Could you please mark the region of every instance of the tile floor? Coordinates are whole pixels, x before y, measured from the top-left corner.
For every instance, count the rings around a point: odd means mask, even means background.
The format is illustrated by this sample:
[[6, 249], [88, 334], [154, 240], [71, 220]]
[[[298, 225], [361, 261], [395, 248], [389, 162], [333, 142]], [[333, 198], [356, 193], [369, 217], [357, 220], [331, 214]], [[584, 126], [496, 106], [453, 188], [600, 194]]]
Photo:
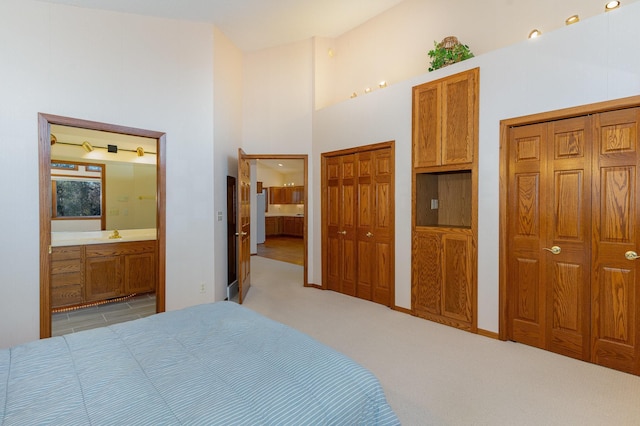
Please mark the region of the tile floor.
[[142, 294], [121, 302], [109, 303], [97, 306], [85, 308], [67, 312], [54, 313], [52, 316], [52, 336], [56, 336], [109, 325], [140, 318], [154, 314], [156, 310], [156, 305], [155, 294]]

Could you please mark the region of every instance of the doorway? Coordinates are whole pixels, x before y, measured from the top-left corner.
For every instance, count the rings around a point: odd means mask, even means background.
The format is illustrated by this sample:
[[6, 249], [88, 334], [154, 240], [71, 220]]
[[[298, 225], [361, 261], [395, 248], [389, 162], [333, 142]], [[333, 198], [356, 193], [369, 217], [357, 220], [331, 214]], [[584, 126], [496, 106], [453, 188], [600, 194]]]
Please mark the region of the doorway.
[[[52, 205], [51, 146], [56, 142], [51, 130], [52, 126], [62, 126], [89, 131], [110, 133], [116, 135], [146, 138], [155, 141], [155, 187], [151, 189], [152, 193], [140, 195], [140, 202], [150, 202], [155, 204], [155, 243], [149, 252], [130, 253], [121, 259], [107, 259], [122, 268], [124, 275], [122, 279], [125, 286], [134, 282], [127, 282], [127, 269], [132, 276], [145, 269], [145, 275], [155, 277], [155, 312], [163, 312], [165, 308], [165, 145], [166, 137], [165, 133], [41, 113], [38, 116], [39, 136], [39, 205], [40, 233], [40, 338], [51, 337], [52, 289]], [[100, 280], [102, 275], [96, 271], [95, 275], [88, 274], [94, 270], [83, 267], [81, 249], [77, 267], [79, 276], [85, 281], [85, 273]], [[88, 151], [95, 148], [88, 142], [79, 146]], [[117, 152], [118, 146], [103, 147], [111, 153]], [[144, 156], [144, 149], [135, 150], [135, 155]], [[101, 207], [108, 210], [108, 206]], [[97, 265], [92, 263], [92, 268]]]
[[255, 198], [256, 203], [255, 213], [256, 229], [255, 247], [251, 249], [253, 255], [270, 258], [282, 262], [293, 263], [303, 268], [303, 286], [308, 286], [308, 240], [307, 236], [308, 212], [308, 155], [277, 155], [262, 154], [246, 156], [254, 165], [255, 176], [251, 181], [256, 183]]

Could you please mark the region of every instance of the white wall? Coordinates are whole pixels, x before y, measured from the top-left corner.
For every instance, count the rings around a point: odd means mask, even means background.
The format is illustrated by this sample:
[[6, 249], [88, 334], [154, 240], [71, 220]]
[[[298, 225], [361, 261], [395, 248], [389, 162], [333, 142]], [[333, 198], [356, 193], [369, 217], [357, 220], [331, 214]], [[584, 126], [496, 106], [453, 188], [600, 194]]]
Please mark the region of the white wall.
[[[396, 305], [410, 309], [411, 207], [410, 151], [411, 143], [411, 87], [473, 67], [480, 66], [479, 203], [478, 267], [478, 328], [498, 332], [498, 255], [499, 191], [499, 120], [509, 118], [640, 94], [640, 60], [637, 43], [640, 38], [640, 2], [619, 9], [546, 34], [536, 40], [528, 40], [431, 73], [421, 75], [364, 96], [342, 102], [316, 112], [314, 119], [314, 158], [317, 162], [321, 152], [396, 139]], [[315, 223], [312, 239], [316, 252], [320, 252], [320, 223]], [[321, 282], [320, 259], [314, 259], [316, 266], [313, 282]], [[314, 202], [320, 204], [320, 187], [316, 179], [313, 190]]]
[[[312, 39], [288, 45], [249, 53], [244, 56], [243, 73], [244, 77], [243, 92], [242, 147], [246, 153], [251, 155], [270, 154], [311, 154], [312, 137], [313, 93], [313, 46]], [[309, 183], [315, 178], [313, 174], [313, 165], [309, 163]], [[309, 247], [309, 260], [314, 258], [314, 252]], [[309, 277], [313, 276], [312, 265], [309, 265]], [[310, 227], [314, 217], [310, 216], [308, 222]], [[313, 207], [311, 202], [308, 207], [311, 212]]]
[[[591, 17], [604, 14], [605, 0], [508, 0], [462, 0], [450, 1], [428, 0], [405, 0], [394, 7], [335, 39], [317, 38], [316, 69], [322, 72], [316, 83], [317, 87], [316, 107], [321, 108], [346, 99], [355, 91], [362, 97], [365, 86], [376, 90], [380, 79], [395, 84], [427, 72], [429, 65], [428, 51], [434, 48], [434, 41], [440, 41], [447, 36], [457, 36], [461, 43], [468, 45], [475, 54], [479, 55], [523, 41], [532, 29], [537, 28], [545, 34], [565, 26], [565, 19], [577, 13], [583, 21]], [[637, 0], [624, 0], [619, 11], [623, 11]], [[335, 55], [331, 59], [327, 54], [330, 47]]]
[[[214, 187], [214, 201], [216, 218], [215, 227], [215, 244], [214, 269], [215, 287], [213, 291], [214, 300], [222, 300], [226, 297], [227, 275], [227, 200], [226, 177], [230, 176], [237, 177], [237, 159], [242, 133], [242, 72], [243, 60], [242, 53], [220, 30], [214, 28], [214, 71], [213, 75], [214, 89], [214, 160], [215, 164]], [[222, 212], [222, 221], [217, 221], [218, 212]]]
[[3, 237], [0, 254], [0, 348], [39, 338], [39, 239], [38, 216], [38, 142], [37, 113], [41, 112], [166, 132], [167, 136], [167, 248], [166, 283], [167, 309], [171, 310], [201, 302], [200, 283], [212, 284], [214, 275], [213, 168], [213, 33], [210, 25], [64, 6], [29, 0], [1, 0], [0, 8], [0, 185], [3, 207], [0, 211], [0, 233]]

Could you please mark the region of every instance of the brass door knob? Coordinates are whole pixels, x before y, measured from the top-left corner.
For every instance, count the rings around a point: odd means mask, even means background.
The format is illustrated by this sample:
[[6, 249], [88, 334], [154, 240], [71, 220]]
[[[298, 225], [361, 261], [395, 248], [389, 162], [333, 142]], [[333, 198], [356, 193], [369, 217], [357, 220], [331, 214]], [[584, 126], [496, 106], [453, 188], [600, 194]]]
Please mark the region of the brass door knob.
[[558, 246], [554, 246], [550, 248], [544, 248], [542, 249], [550, 252], [555, 255], [560, 254], [561, 252], [561, 248]]
[[625, 258], [628, 260], [635, 260], [639, 258], [640, 258], [640, 257], [635, 251], [627, 251], [625, 254]]

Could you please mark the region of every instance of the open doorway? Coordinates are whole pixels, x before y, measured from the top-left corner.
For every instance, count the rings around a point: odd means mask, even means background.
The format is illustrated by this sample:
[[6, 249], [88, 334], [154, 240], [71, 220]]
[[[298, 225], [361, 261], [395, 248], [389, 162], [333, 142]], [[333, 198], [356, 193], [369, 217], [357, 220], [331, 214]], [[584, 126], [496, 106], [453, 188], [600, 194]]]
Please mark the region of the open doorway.
[[[269, 258], [270, 272], [277, 273], [278, 264], [285, 268], [294, 265], [301, 268], [301, 286], [308, 286], [308, 240], [307, 236], [308, 222], [308, 155], [277, 155], [261, 154], [259, 155], [245, 155], [251, 164], [251, 185], [252, 189], [251, 206], [251, 257], [265, 259], [265, 252], [279, 253], [280, 259]], [[252, 271], [253, 276], [259, 276], [260, 270]], [[281, 247], [270, 247], [272, 242]], [[265, 262], [254, 262], [259, 266]]]

